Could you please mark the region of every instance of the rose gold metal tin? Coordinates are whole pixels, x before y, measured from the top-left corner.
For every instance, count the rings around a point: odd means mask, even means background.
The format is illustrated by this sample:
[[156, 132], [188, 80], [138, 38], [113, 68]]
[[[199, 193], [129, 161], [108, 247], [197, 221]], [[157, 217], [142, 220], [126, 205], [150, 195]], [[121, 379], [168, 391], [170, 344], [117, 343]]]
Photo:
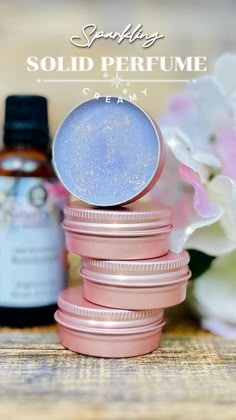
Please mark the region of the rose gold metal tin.
[[189, 257], [188, 252], [184, 251], [179, 254], [171, 253], [159, 258], [141, 261], [113, 261], [89, 259], [85, 258], [82, 261], [82, 266], [80, 272], [83, 279], [83, 287], [84, 297], [88, 300], [99, 305], [117, 308], [124, 308], [134, 310], [171, 307], [180, 303], [185, 299], [186, 295], [187, 282], [190, 277], [190, 272], [188, 267]]
[[145, 203], [137, 202], [118, 209], [113, 209], [93, 208], [85, 205], [80, 202], [73, 202], [70, 206], [66, 207], [64, 211], [65, 217], [63, 227], [65, 231], [67, 247], [70, 252], [87, 257], [101, 259], [114, 259], [129, 260], [146, 259], [160, 256], [168, 253], [168, 247], [169, 233], [171, 229], [170, 210], [165, 208], [157, 209]]
[[162, 328], [164, 324], [163, 319], [163, 310], [159, 309], [142, 311], [133, 311], [112, 309], [95, 305], [85, 300], [82, 294], [82, 286], [62, 290], [58, 300], [58, 310], [55, 314], [55, 318], [59, 326], [59, 336], [61, 344], [67, 348], [75, 352], [87, 355], [101, 357], [128, 357], [142, 355], [151, 352], [157, 348], [160, 344]]
[[143, 109], [131, 102], [123, 99], [121, 104], [118, 97], [110, 97], [109, 104], [105, 96], [87, 101], [72, 109], [61, 124], [57, 131], [53, 145], [53, 160], [55, 169], [60, 180], [69, 192], [87, 204], [105, 207], [121, 205], [133, 202], [144, 196], [157, 182], [163, 169], [165, 157], [165, 148], [162, 135], [158, 126]]

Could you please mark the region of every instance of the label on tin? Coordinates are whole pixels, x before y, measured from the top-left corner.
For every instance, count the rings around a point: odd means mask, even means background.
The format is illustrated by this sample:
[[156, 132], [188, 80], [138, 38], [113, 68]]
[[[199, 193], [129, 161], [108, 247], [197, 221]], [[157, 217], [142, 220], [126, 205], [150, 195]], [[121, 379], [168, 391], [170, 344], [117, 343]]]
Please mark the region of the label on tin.
[[59, 292], [64, 288], [66, 267], [65, 258], [64, 236], [61, 226], [63, 208], [66, 203], [68, 195], [57, 179], [47, 179], [33, 177], [15, 178], [17, 177], [0, 176], [0, 306], [11, 307], [35, 307], [44, 306], [56, 303]]

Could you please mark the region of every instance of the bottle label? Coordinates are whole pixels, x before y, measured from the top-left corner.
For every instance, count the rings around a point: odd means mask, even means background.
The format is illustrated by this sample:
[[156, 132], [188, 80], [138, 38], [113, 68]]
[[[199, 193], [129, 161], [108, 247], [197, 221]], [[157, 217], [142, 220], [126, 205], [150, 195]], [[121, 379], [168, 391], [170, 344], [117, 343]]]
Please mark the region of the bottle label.
[[61, 226], [63, 214], [63, 208], [69, 196], [58, 180], [32, 177], [18, 178], [14, 177], [0, 176], [0, 306], [11, 307], [35, 307], [44, 306], [56, 303], [59, 292], [65, 287], [66, 257], [64, 243], [64, 236]]

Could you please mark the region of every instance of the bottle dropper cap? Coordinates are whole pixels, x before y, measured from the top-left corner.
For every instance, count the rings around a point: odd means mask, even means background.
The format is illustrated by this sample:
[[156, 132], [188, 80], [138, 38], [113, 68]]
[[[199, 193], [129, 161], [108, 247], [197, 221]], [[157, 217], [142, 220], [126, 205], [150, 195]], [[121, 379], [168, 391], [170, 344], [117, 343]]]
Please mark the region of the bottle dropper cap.
[[45, 97], [36, 95], [13, 95], [6, 98], [5, 122], [4, 129], [4, 144], [8, 146], [15, 146], [20, 144], [25, 145], [29, 145], [41, 150], [47, 149], [49, 142], [49, 134], [47, 110], [47, 100]]

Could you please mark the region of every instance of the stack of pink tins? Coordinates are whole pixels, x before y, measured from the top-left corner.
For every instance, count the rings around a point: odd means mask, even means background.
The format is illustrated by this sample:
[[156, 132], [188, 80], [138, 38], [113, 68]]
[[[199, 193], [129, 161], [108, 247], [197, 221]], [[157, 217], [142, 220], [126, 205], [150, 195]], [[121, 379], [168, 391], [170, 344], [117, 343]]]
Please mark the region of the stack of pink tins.
[[[171, 211], [166, 208], [151, 206], [135, 199], [142, 197], [153, 185], [150, 181], [148, 187], [144, 185], [138, 194], [127, 196], [125, 201], [117, 200], [119, 190], [115, 191], [116, 201], [112, 204], [116, 207], [101, 207], [101, 196], [97, 200], [98, 208], [77, 200], [65, 209], [63, 227], [65, 232], [68, 251], [82, 256], [82, 265], [80, 271], [83, 281], [83, 286], [67, 289], [60, 294], [55, 318], [59, 326], [60, 341], [65, 347], [82, 354], [104, 357], [127, 357], [141, 355], [152, 351], [159, 347], [162, 332], [164, 308], [179, 304], [185, 299], [187, 283], [190, 276], [188, 265], [189, 257], [186, 251], [176, 254], [169, 251], [169, 236], [171, 229]], [[57, 144], [57, 150], [54, 154], [55, 167], [65, 186], [68, 187], [65, 180], [69, 179], [70, 185], [72, 178], [64, 152], [62, 156]], [[152, 179], [157, 180], [156, 174], [160, 175], [164, 160], [164, 147], [159, 129], [155, 132], [158, 137], [158, 159]], [[63, 126], [63, 136], [58, 141], [63, 143], [65, 135]], [[61, 174], [66, 164], [65, 176]], [[118, 203], [124, 207], [117, 207]], [[91, 189], [88, 193], [91, 198]], [[94, 167], [91, 173], [94, 175]], [[86, 202], [91, 203], [90, 199]]]

